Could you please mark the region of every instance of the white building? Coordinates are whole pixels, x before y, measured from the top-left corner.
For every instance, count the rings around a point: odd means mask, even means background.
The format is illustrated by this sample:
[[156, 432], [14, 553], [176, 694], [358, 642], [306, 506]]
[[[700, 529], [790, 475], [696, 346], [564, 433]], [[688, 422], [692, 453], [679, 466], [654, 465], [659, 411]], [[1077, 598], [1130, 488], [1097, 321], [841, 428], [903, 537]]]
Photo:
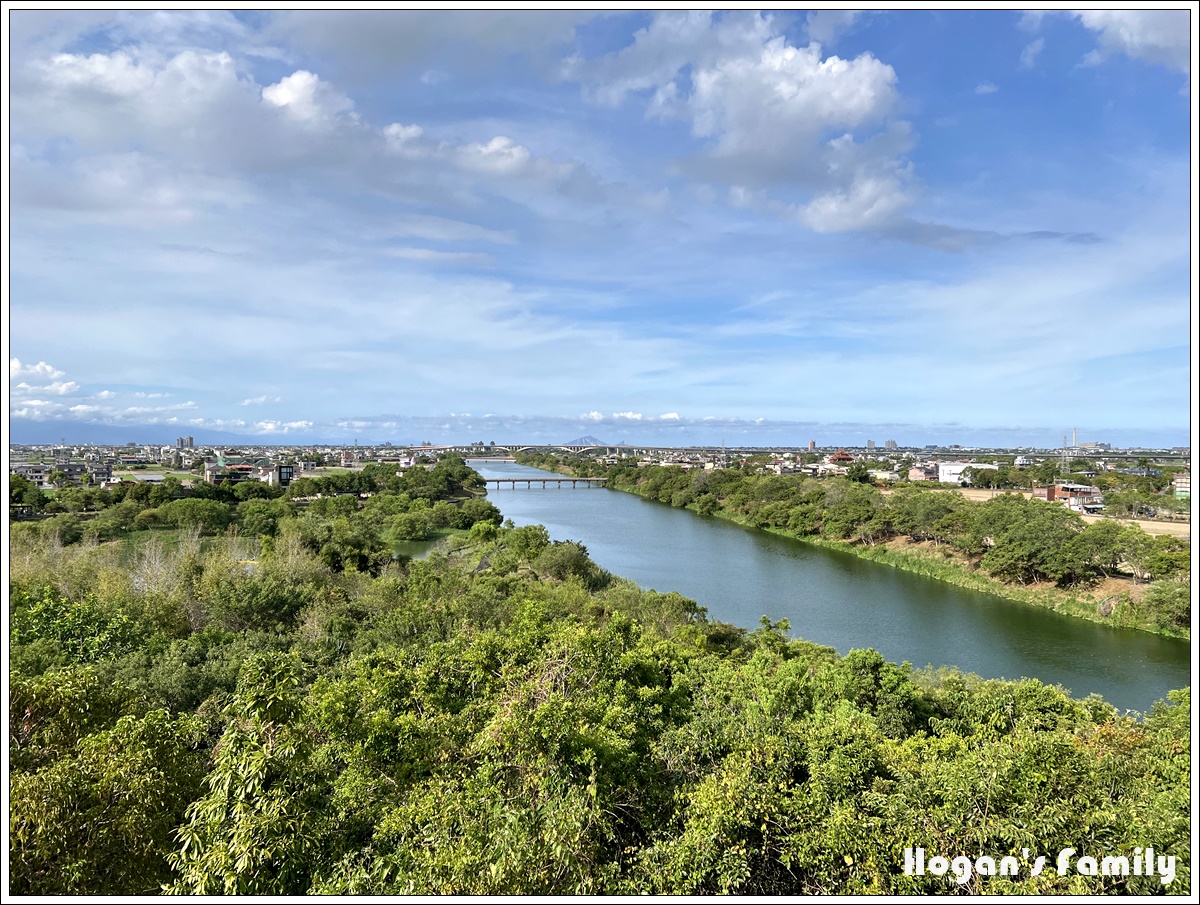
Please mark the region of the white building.
[[998, 470], [998, 466], [994, 464], [963, 462], [938, 463], [938, 481], [960, 485], [964, 484], [963, 472], [968, 468]]

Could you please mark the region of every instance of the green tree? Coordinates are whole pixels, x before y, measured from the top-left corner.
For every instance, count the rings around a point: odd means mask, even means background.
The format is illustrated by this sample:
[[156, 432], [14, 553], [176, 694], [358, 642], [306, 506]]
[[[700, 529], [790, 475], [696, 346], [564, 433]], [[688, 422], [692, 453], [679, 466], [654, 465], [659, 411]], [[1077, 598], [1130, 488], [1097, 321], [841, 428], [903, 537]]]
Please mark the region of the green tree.
[[183, 528], [199, 528], [204, 534], [215, 534], [222, 532], [231, 520], [231, 512], [229, 506], [215, 500], [190, 498], [172, 501], [158, 507], [158, 518], [172, 525]]
[[85, 737], [77, 748], [40, 770], [10, 775], [10, 892], [25, 895], [151, 895], [172, 878], [167, 858], [172, 848], [170, 834], [183, 818], [187, 804], [199, 794], [205, 759], [195, 748], [196, 719], [175, 720], [163, 711], [152, 711], [143, 716], [124, 716], [111, 728]]
[[205, 793], [187, 809], [187, 819], [178, 832], [180, 848], [169, 858], [178, 878], [167, 890], [176, 894], [215, 895], [295, 895], [307, 892], [326, 830], [327, 799], [323, 779], [311, 762], [312, 740], [302, 718], [302, 667], [296, 656], [263, 653], [244, 663], [236, 694], [225, 711], [225, 729], [215, 753], [214, 765], [205, 780]]
[[848, 480], [860, 483], [867, 484], [871, 483], [872, 479], [868, 465], [864, 462], [860, 461], [856, 461], [847, 468], [845, 476]]

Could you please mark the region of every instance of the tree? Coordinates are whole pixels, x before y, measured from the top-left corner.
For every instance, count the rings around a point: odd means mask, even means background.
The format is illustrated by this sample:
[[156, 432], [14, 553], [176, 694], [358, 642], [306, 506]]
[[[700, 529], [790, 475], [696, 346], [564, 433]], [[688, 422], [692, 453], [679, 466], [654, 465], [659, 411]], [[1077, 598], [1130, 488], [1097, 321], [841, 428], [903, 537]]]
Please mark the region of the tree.
[[77, 747], [38, 772], [15, 772], [10, 778], [10, 841], [11, 893], [30, 895], [152, 895], [172, 877], [167, 858], [172, 848], [170, 834], [183, 818], [187, 805], [199, 793], [205, 758], [195, 747], [196, 718], [175, 719], [158, 709], [143, 716], [124, 716], [111, 728], [85, 737]]
[[158, 517], [169, 524], [184, 528], [195, 527], [207, 534], [216, 534], [222, 532], [229, 523], [231, 518], [230, 508], [217, 500], [188, 498], [169, 502], [158, 507]]
[[1105, 519], [1088, 525], [1075, 537], [1073, 542], [1081, 555], [1107, 578], [1116, 572], [1129, 551], [1126, 540], [1129, 536], [1126, 529], [1113, 520]]
[[[1042, 580], [1049, 580], [1068, 586], [1088, 576], [1090, 567], [1088, 559], [1076, 541], [1084, 526], [1082, 519], [1076, 514], [1060, 506], [1007, 494], [981, 505], [979, 528], [992, 543], [979, 562], [987, 572], [1005, 581], [1027, 583]], [[987, 508], [1002, 500], [1007, 500], [1003, 507]]]
[[869, 468], [865, 462], [860, 461], [856, 461], [847, 468], [845, 477], [852, 481], [865, 484], [871, 483], [872, 479]]
[[328, 806], [321, 778], [310, 763], [313, 743], [301, 719], [302, 665], [294, 655], [267, 653], [256, 656], [244, 663], [235, 696], [225, 710], [226, 728], [215, 753], [214, 766], [205, 781], [206, 793], [187, 809], [187, 821], [178, 831], [181, 847], [169, 858], [179, 877], [167, 891], [177, 894], [218, 895], [256, 894], [297, 895], [307, 892], [324, 832]]

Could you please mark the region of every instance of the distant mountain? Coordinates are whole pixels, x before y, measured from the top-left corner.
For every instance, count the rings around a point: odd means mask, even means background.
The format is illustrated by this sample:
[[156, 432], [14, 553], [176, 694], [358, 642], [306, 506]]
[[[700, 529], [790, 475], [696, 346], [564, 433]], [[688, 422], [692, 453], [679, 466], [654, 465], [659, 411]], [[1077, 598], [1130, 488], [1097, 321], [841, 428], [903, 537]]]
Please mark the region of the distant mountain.
[[68, 421], [37, 421], [28, 419], [10, 418], [9, 444], [38, 445], [56, 444], [65, 439], [68, 445], [90, 444], [104, 446], [114, 446], [135, 443], [139, 445], [174, 446], [178, 437], [192, 435], [197, 446], [224, 445], [300, 444], [311, 441], [292, 435], [256, 436], [174, 425], [130, 425], [120, 426]]
[[564, 446], [605, 446], [610, 445], [592, 436], [588, 435], [562, 444]]

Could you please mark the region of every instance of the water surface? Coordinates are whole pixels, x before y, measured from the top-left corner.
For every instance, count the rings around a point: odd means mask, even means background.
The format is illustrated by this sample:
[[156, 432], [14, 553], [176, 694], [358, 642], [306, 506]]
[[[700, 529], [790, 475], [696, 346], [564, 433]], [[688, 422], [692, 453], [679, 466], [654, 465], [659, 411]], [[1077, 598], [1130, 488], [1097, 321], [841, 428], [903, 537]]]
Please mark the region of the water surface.
[[[1188, 642], [1093, 623], [962, 588], [830, 550], [610, 490], [532, 487], [489, 489], [487, 498], [518, 525], [542, 523], [554, 539], [580, 541], [599, 565], [646, 588], [679, 592], [707, 608], [710, 618], [754, 629], [762, 616], [790, 621], [791, 635], [833, 647], [843, 654], [853, 648], [873, 647], [891, 661], [934, 666], [949, 665], [987, 677], [1015, 679], [1028, 676], [1065, 687], [1077, 698], [1096, 692], [1119, 708], [1145, 711], [1169, 690], [1190, 684], [1190, 651]], [[470, 465], [486, 477], [546, 476], [544, 471], [510, 463], [471, 460]]]

